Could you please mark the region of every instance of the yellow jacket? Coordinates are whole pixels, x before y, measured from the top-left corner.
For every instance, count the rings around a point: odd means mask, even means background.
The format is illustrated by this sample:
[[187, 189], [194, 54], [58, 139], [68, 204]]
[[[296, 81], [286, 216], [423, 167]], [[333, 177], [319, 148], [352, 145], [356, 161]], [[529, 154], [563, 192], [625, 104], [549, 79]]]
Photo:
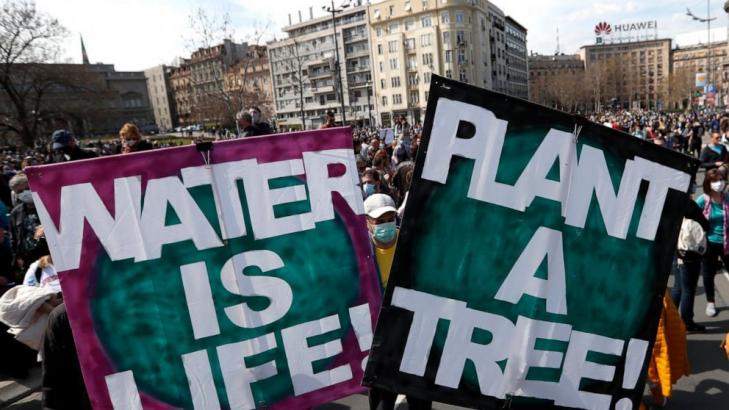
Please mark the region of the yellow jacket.
[[672, 386], [680, 377], [690, 374], [687, 351], [686, 332], [684, 324], [667, 292], [663, 300], [663, 308], [658, 328], [657, 335], [648, 369], [648, 378], [653, 396], [657, 403], [661, 403], [672, 394]]

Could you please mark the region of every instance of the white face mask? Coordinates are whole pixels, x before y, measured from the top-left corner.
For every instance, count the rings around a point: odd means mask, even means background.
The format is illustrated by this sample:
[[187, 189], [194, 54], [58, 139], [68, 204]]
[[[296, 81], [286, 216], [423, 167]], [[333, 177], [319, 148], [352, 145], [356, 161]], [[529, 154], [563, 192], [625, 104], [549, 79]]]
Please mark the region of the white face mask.
[[30, 190], [25, 190], [17, 194], [17, 196], [18, 200], [26, 204], [32, 204], [33, 202], [32, 194]]
[[722, 192], [723, 192], [726, 185], [725, 181], [721, 180], [719, 181], [715, 181], [710, 183], [710, 184], [712, 191], [721, 193]]

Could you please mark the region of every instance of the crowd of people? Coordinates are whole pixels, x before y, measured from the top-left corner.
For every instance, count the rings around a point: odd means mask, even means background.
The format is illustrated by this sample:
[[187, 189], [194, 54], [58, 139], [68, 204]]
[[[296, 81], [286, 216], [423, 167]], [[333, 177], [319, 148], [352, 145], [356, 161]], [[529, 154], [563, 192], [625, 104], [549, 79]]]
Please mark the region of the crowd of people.
[[[92, 158], [103, 155], [125, 154], [152, 149], [161, 146], [144, 139], [139, 128], [128, 122], [119, 130], [119, 140], [110, 142], [90, 142], [82, 146], [67, 129], [53, 132], [50, 145], [30, 150], [6, 149], [0, 153], [4, 170], [0, 177], [0, 294], [14, 292], [13, 298], [34, 298], [37, 312], [47, 318], [43, 330], [29, 337], [25, 348], [13, 330], [21, 323], [0, 323], [0, 372], [22, 378], [36, 359], [35, 348], [44, 358], [44, 407], [49, 408], [69, 408], [66, 403], [74, 403], [75, 408], [88, 408], [60, 287], [24, 170], [27, 166]], [[693, 321], [693, 307], [698, 278], [702, 277], [707, 299], [706, 312], [708, 316], [716, 316], [714, 277], [721, 263], [729, 267], [729, 196], [726, 192], [727, 170], [729, 166], [729, 117], [707, 113], [668, 113], [643, 110], [631, 111], [618, 110], [591, 115], [589, 119], [664, 147], [699, 157], [706, 172], [702, 194], [697, 195], [687, 216], [696, 222], [705, 234], [706, 248], [704, 252], [691, 249], [678, 252], [674, 284], [670, 294], [686, 330], [700, 332], [706, 327]], [[411, 125], [405, 116], [398, 116], [392, 128], [371, 128], [353, 125], [353, 147], [365, 205], [365, 215], [383, 290], [387, 283], [397, 241], [399, 222], [402, 218], [414, 170], [414, 164], [423, 129], [420, 122]], [[258, 108], [252, 107], [237, 115], [237, 137], [261, 136], [275, 132], [270, 124], [264, 121]], [[396, 395], [374, 389], [370, 395], [371, 408], [393, 408]], [[407, 397], [411, 408], [430, 409], [431, 403]], [[328, 112], [322, 128], [337, 127], [333, 113]], [[0, 304], [0, 319], [12, 309], [13, 305]], [[19, 283], [32, 290], [26, 294], [19, 292]], [[708, 137], [708, 144], [701, 143]]]

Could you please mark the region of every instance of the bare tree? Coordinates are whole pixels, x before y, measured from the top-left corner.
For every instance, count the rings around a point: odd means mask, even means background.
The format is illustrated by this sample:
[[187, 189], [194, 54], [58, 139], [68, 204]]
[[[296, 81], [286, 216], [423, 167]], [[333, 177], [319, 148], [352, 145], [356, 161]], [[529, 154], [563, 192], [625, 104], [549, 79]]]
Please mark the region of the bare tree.
[[[193, 92], [194, 103], [192, 109], [192, 116], [199, 122], [211, 121], [224, 125], [230, 125], [234, 123], [236, 113], [250, 106], [260, 106], [264, 112], [270, 114], [271, 101], [267, 99], [269, 93], [262, 89], [261, 74], [269, 75], [267, 55], [259, 45], [269, 30], [269, 25], [255, 25], [252, 32], [236, 40], [229, 13], [211, 14], [200, 7], [190, 17], [190, 36], [186, 41], [193, 54], [191, 59], [192, 71], [190, 86]], [[237, 49], [232, 59], [226, 56], [227, 51], [218, 52], [215, 48], [229, 40], [234, 48], [239, 44], [245, 45], [247, 49], [243, 51]], [[205, 74], [194, 68], [200, 58], [214, 60]]]
[[67, 31], [56, 19], [38, 12], [33, 2], [4, 0], [0, 14], [0, 132], [11, 132], [17, 134], [26, 145], [33, 145], [38, 133], [42, 118], [49, 113], [43, 111], [47, 108], [43, 103], [48, 93], [56, 84], [59, 77], [51, 74], [44, 64], [58, 60], [60, 40], [66, 35]]

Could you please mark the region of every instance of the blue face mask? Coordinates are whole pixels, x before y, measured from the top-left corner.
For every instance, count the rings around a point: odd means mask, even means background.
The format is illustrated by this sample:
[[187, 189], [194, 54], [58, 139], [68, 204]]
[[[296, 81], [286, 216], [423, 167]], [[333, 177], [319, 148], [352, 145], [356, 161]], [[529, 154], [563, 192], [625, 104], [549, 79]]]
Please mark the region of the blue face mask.
[[374, 184], [368, 183], [364, 183], [363, 186], [363, 190], [365, 198], [366, 198], [375, 193], [375, 188]]
[[375, 224], [373, 228], [372, 237], [379, 242], [384, 243], [388, 243], [392, 241], [395, 237], [396, 233], [396, 224], [394, 221], [376, 225]]

